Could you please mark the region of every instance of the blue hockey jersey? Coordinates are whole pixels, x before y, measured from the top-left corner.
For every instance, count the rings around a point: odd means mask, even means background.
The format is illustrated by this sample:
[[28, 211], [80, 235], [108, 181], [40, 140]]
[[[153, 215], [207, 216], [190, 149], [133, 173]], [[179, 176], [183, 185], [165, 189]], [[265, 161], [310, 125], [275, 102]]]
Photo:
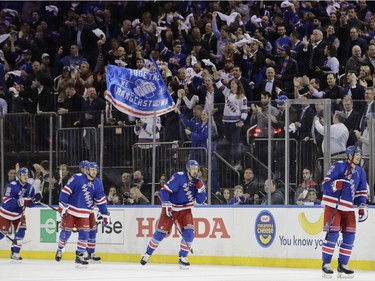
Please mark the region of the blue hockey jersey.
[[95, 204], [99, 209], [102, 214], [107, 214], [108, 210], [106, 205], [107, 201], [104, 192], [102, 181], [98, 178], [96, 178], [92, 181], [89, 180], [85, 174], [78, 173], [72, 176], [62, 190], [59, 197], [59, 201], [69, 206], [67, 213], [68, 213], [76, 217], [88, 218]]
[[[366, 173], [361, 167], [357, 166], [351, 169], [346, 177], [346, 173], [350, 164], [348, 161], [338, 161], [333, 163], [326, 175], [323, 182], [323, 198], [321, 204], [335, 208], [338, 200], [341, 194], [341, 198], [338, 207], [339, 210], [346, 211], [353, 211], [355, 205], [366, 204], [367, 196], [368, 192], [367, 190]], [[339, 179], [344, 179], [348, 180], [351, 184], [351, 188], [343, 188], [342, 191], [340, 190], [333, 191], [332, 186], [335, 180]]]
[[160, 193], [160, 197], [163, 202], [169, 201], [172, 205], [172, 211], [178, 211], [192, 208], [195, 203], [200, 204], [204, 203], [207, 198], [205, 192], [199, 193], [193, 182], [189, 181], [187, 172], [177, 172], [172, 175], [170, 180], [162, 187]]
[[23, 212], [25, 208], [18, 205], [18, 199], [23, 197], [26, 205], [30, 207], [34, 207], [35, 203], [31, 200], [35, 197], [35, 191], [31, 184], [26, 182], [23, 187], [19, 180], [16, 180], [9, 183], [6, 187], [3, 197], [3, 202], [0, 208], [0, 215], [5, 218], [9, 220], [16, 220], [22, 217]]

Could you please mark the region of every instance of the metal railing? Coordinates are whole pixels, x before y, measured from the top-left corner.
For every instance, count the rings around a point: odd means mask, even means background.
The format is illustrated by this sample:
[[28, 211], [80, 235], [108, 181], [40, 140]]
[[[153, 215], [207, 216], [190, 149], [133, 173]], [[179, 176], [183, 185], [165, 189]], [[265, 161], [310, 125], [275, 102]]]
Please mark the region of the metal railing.
[[86, 127], [84, 128], [62, 128], [57, 130], [55, 143], [57, 148], [56, 151], [56, 164], [58, 165], [64, 163], [71, 167], [78, 167], [80, 161], [84, 159], [89, 161], [93, 161], [98, 162], [98, 150], [99, 148], [97, 138], [97, 128], [91, 127]]
[[[78, 113], [59, 115], [55, 113], [32, 114], [26, 113], [8, 114], [1, 118], [1, 152], [2, 166], [1, 171], [3, 184], [6, 177], [6, 169], [18, 162], [22, 164], [35, 163], [42, 159], [49, 159], [53, 172], [62, 162], [75, 169], [81, 160], [85, 159], [98, 162], [105, 173], [109, 170], [122, 172], [126, 171], [133, 172], [138, 169], [146, 170], [148, 181], [157, 185], [160, 174], [166, 174], [168, 178], [173, 172], [185, 169], [185, 164], [191, 153], [195, 152], [200, 155], [199, 162], [207, 164], [207, 148], [190, 148], [190, 141], [179, 145], [179, 142], [159, 142], [156, 157], [155, 172], [155, 178], [150, 179], [150, 155], [140, 147], [145, 144], [137, 143], [137, 136], [133, 133], [134, 125], [116, 126], [107, 126], [104, 121], [104, 112], [100, 112], [100, 122], [97, 127], [66, 127], [79, 117]], [[327, 161], [330, 155], [322, 154], [320, 145], [315, 144], [313, 139], [298, 141], [288, 136], [288, 146], [283, 138], [271, 139], [271, 150], [265, 144], [269, 138], [259, 139], [248, 139], [248, 145], [243, 145], [241, 163], [244, 169], [249, 167], [253, 169], [256, 175], [262, 179], [268, 177], [267, 172], [271, 168], [271, 178], [279, 178], [292, 192], [301, 179], [301, 172], [304, 167], [311, 167], [318, 182], [322, 178], [333, 158]], [[221, 188], [234, 186], [242, 182], [242, 170], [236, 170], [227, 160], [226, 156], [228, 151], [225, 139], [221, 138], [216, 141], [216, 150], [212, 152], [212, 158], [210, 163], [213, 163], [211, 179], [215, 178], [216, 182], [211, 182], [209, 187], [212, 192], [215, 183]], [[374, 174], [369, 172], [375, 167], [374, 157], [365, 156], [370, 191], [373, 195]], [[371, 122], [370, 127], [370, 155], [374, 155], [375, 122]], [[272, 156], [271, 165], [268, 164], [268, 155], [270, 151]], [[308, 101], [312, 104], [323, 101]], [[113, 180], [112, 173], [108, 180]], [[164, 135], [162, 127], [161, 136]], [[329, 135], [329, 129], [325, 134]], [[287, 179], [281, 179], [287, 175]]]
[[286, 154], [284, 149], [285, 145], [285, 138], [272, 138], [271, 143], [272, 151], [267, 150], [267, 146], [268, 138], [255, 138], [252, 142], [252, 153], [246, 153], [247, 158], [250, 158], [251, 162], [250, 166], [254, 168], [257, 173], [258, 176], [263, 179], [267, 178], [267, 170], [269, 167], [267, 161], [268, 153], [271, 153], [272, 162], [271, 165], [271, 174], [274, 179], [279, 179], [283, 180], [285, 177], [285, 167], [284, 165], [286, 156], [289, 158], [290, 164], [289, 180], [290, 184], [295, 185], [297, 184], [297, 172], [300, 168], [298, 158], [298, 143], [296, 139], [290, 139], [289, 142], [290, 152], [288, 156]]

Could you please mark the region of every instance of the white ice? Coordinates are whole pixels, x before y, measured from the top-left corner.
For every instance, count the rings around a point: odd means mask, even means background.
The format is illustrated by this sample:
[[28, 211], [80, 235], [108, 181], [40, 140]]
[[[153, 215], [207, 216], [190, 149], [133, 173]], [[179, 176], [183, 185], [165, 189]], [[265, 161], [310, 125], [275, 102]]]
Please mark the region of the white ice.
[[[0, 259], [0, 281], [98, 281], [96, 280], [104, 281], [130, 280], [139, 281], [163, 281], [168, 280], [173, 281], [177, 280], [186, 281], [194, 280], [195, 281], [239, 281], [243, 280], [266, 281], [273, 281], [277, 280], [281, 281], [302, 280], [306, 281], [315, 280], [328, 280], [322, 278], [320, 269], [294, 269], [290, 268], [231, 266], [195, 265], [191, 265], [189, 270], [179, 270], [178, 265], [168, 264], [157, 264], [149, 263], [145, 266], [135, 263], [111, 262], [103, 262], [100, 264], [89, 264], [88, 268], [76, 268], [73, 261], [62, 261], [59, 263], [49, 260], [23, 260], [20, 264], [11, 263], [9, 259]], [[374, 281], [374, 271], [362, 271], [356, 270], [354, 280], [364, 281], [369, 280]], [[335, 274], [331, 280], [337, 279]]]

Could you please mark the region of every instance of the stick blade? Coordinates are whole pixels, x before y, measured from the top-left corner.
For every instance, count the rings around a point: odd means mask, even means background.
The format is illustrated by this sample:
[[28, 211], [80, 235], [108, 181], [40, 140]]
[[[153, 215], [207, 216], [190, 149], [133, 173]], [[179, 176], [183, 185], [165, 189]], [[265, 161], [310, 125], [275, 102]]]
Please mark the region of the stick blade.
[[20, 240], [8, 238], [7, 242], [8, 241], [13, 245], [23, 245], [31, 242], [33, 240], [29, 240], [21, 239]]

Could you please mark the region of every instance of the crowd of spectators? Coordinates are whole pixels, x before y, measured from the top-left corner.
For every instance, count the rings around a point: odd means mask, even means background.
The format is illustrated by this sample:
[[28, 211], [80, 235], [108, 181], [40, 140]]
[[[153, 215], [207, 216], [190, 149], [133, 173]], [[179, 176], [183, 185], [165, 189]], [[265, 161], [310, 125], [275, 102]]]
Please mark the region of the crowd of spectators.
[[[213, 134], [224, 136], [230, 143], [228, 160], [236, 169], [241, 169], [239, 143], [246, 129], [255, 125], [261, 130], [259, 136], [267, 136], [268, 126], [267, 119], [270, 105], [273, 129], [283, 130], [283, 100], [332, 98], [333, 124], [331, 130], [346, 131], [330, 146], [341, 152], [351, 141], [366, 144], [366, 118], [375, 112], [374, 97], [375, 41], [375, 4], [370, 1], [285, 1], [101, 1], [31, 1], [25, 2], [1, 1], [0, 9], [0, 114], [27, 112], [31, 113], [54, 112], [61, 114], [70, 112], [84, 113], [64, 119], [64, 126], [98, 126], [97, 116], [87, 113], [94, 110], [106, 110], [106, 123], [110, 125], [137, 124], [134, 118], [117, 111], [103, 99], [106, 86], [106, 65], [113, 64], [121, 67], [151, 71], [150, 55], [155, 59], [173, 98], [184, 118], [192, 119], [194, 106], [199, 105], [207, 112], [212, 112], [215, 125]], [[322, 120], [318, 106], [303, 105], [294, 107], [289, 126], [297, 141], [322, 137]], [[161, 124], [165, 130], [166, 141], [188, 139], [197, 132], [181, 129], [177, 111], [161, 116]], [[226, 104], [219, 110], [217, 104]]]

